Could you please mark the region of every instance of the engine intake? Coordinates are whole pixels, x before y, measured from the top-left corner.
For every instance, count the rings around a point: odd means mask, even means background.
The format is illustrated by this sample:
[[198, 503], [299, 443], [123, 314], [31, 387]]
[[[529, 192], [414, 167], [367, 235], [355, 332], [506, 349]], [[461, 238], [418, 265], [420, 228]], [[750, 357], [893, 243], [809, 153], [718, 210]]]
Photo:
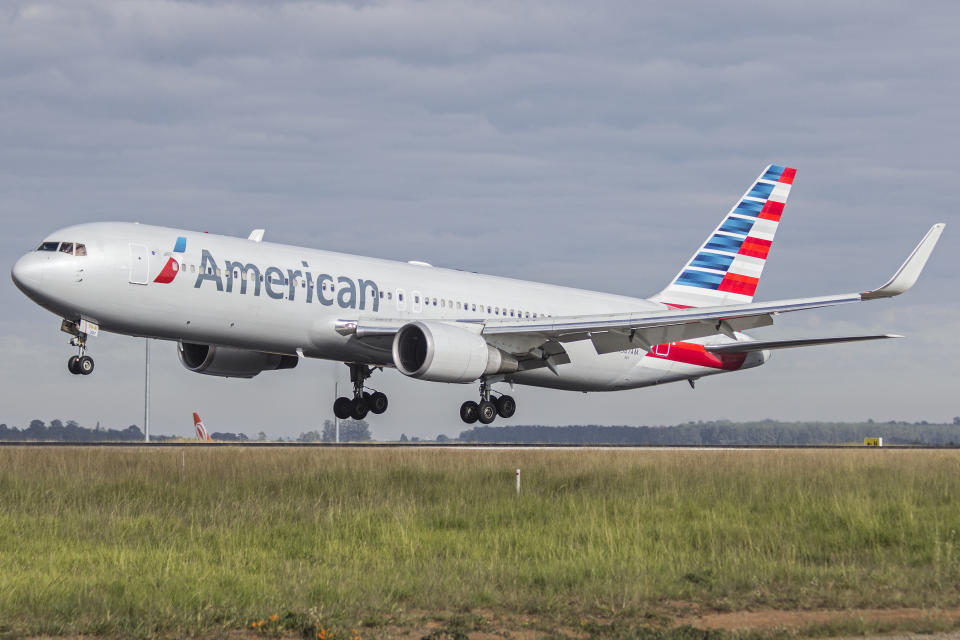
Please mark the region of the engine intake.
[[295, 356], [273, 354], [237, 348], [180, 342], [178, 346], [178, 356], [184, 367], [193, 372], [221, 377], [252, 378], [263, 371], [295, 368], [300, 360]]
[[395, 335], [392, 349], [394, 364], [401, 373], [411, 377], [431, 381], [461, 383], [473, 382], [486, 375], [515, 372], [519, 364], [513, 356], [489, 345], [483, 337], [465, 329], [444, 323], [415, 321], [404, 325]]

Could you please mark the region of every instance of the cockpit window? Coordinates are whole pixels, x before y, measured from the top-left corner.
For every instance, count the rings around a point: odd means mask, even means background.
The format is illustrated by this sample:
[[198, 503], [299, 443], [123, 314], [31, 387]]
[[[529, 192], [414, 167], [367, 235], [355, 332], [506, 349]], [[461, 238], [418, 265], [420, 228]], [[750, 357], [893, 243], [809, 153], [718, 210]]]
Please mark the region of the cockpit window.
[[74, 247], [73, 243], [64, 242], [60, 244], [60, 248], [59, 251], [63, 253], [69, 254], [73, 254]]
[[79, 243], [75, 245], [75, 256], [87, 256], [87, 250], [84, 244]]
[[58, 242], [43, 242], [37, 249], [37, 251], [57, 251], [60, 243]]

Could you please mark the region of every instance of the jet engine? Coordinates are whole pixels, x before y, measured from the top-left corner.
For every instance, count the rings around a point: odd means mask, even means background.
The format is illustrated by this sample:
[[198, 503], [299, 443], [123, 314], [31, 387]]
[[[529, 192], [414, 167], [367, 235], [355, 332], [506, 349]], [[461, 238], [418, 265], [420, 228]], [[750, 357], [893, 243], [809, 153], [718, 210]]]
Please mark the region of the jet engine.
[[193, 372], [222, 377], [251, 378], [266, 370], [292, 369], [297, 366], [299, 359], [295, 356], [274, 354], [237, 348], [180, 342], [178, 346], [178, 356], [184, 367]]
[[397, 369], [408, 376], [429, 381], [459, 383], [473, 382], [486, 375], [515, 372], [519, 364], [513, 356], [489, 345], [483, 337], [468, 330], [445, 323], [415, 321], [405, 325], [395, 334], [392, 350], [394, 363]]

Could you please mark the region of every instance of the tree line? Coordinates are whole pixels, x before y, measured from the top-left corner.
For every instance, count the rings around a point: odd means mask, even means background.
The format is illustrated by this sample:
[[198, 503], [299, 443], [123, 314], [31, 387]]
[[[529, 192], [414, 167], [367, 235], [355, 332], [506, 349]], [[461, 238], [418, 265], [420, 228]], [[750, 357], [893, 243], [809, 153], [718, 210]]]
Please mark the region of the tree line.
[[[48, 424], [41, 420], [33, 419], [26, 428], [11, 427], [5, 424], [0, 424], [0, 441], [42, 441], [65, 442], [111, 442], [144, 441], [144, 433], [138, 425], [131, 425], [122, 429], [104, 429], [98, 423], [94, 428], [85, 427], [73, 420], [63, 421], [55, 418]], [[342, 420], [340, 424], [340, 442], [371, 441], [372, 435], [369, 426], [364, 420]], [[326, 420], [322, 429], [301, 433], [293, 442], [336, 442], [336, 424], [331, 420]], [[223, 442], [247, 442], [251, 439], [245, 433], [221, 432], [212, 432], [211, 440]], [[182, 439], [184, 437], [158, 434], [151, 434], [151, 441], [166, 441]], [[267, 435], [261, 431], [257, 436], [257, 441], [267, 441]]]
[[783, 422], [772, 420], [736, 423], [729, 421], [692, 422], [671, 426], [612, 426], [590, 425], [556, 426], [527, 425], [494, 427], [478, 426], [460, 433], [458, 440], [462, 442], [489, 443], [614, 444], [645, 445], [805, 445], [863, 443], [866, 437], [883, 437], [885, 444], [960, 445], [960, 417], [955, 417], [952, 424], [933, 424], [923, 421], [918, 423], [869, 421], [854, 423], [828, 422]]

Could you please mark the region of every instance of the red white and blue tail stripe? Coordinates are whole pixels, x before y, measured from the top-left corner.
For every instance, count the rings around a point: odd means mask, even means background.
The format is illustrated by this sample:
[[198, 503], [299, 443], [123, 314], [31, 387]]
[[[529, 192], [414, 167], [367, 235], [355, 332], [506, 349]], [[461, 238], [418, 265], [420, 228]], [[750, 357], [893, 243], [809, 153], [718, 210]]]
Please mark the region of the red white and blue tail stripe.
[[675, 307], [700, 307], [751, 302], [756, 289], [796, 173], [795, 169], [771, 164], [757, 179], [688, 262], [668, 287], [651, 299]]

